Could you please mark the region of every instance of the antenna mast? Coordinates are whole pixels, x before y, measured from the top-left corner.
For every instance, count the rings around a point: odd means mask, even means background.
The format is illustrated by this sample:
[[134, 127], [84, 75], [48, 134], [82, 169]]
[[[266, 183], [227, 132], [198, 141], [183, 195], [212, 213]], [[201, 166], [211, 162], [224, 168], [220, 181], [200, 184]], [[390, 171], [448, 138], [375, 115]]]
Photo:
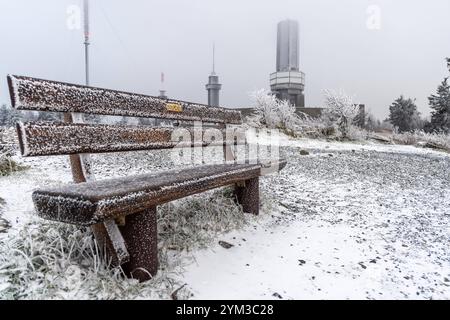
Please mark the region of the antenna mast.
[[212, 73], [214, 76], [215, 72], [215, 43], [213, 43], [213, 68]]
[[213, 46], [212, 67], [212, 71], [210, 75], [209, 74], [208, 82], [206, 86], [206, 90], [208, 91], [208, 105], [211, 106], [219, 106], [219, 93], [221, 89], [222, 85], [219, 82], [219, 78], [217, 74], [216, 76], [215, 69], [215, 42], [213, 42]]
[[89, 86], [90, 81], [89, 80], [89, 50], [90, 40], [89, 35], [90, 37], [89, 28], [89, 0], [84, 0], [84, 35], [85, 39], [84, 43], [85, 49], [85, 81], [87, 86]]

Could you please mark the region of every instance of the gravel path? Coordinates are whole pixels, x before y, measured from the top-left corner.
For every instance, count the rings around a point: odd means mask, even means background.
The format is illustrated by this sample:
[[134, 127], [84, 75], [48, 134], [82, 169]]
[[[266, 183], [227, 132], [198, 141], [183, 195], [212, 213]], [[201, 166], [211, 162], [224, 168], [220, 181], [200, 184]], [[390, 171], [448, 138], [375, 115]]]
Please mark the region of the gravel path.
[[[446, 154], [404, 147], [380, 146], [369, 148], [347, 145], [345, 149], [335, 143], [318, 149], [308, 148], [309, 155], [301, 155], [299, 146], [283, 148], [282, 153], [290, 162], [280, 175], [263, 179], [263, 190], [271, 199], [279, 201], [277, 214], [243, 232], [233, 233], [222, 238], [237, 245], [228, 251], [217, 246], [196, 254], [197, 264], [193, 264], [186, 273], [186, 280], [197, 298], [219, 297], [224, 298], [337, 298], [375, 299], [392, 298], [450, 299], [450, 250], [448, 246], [450, 236], [450, 157]], [[213, 276], [205, 278], [206, 267], [214, 270]]]

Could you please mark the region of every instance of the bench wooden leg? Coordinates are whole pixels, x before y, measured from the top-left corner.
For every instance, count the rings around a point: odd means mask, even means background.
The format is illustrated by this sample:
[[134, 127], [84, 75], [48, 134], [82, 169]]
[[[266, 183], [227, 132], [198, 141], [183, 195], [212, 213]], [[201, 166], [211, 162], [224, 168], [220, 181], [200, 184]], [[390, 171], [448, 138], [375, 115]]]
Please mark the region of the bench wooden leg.
[[108, 221], [91, 226], [91, 230], [93, 231], [96, 241], [99, 247], [102, 251], [106, 251], [106, 256], [110, 259], [113, 266], [119, 266], [129, 261], [129, 254], [127, 249], [122, 235], [115, 221], [113, 220], [106, 220]]
[[236, 184], [235, 189], [235, 195], [238, 203], [241, 204], [244, 212], [250, 213], [255, 215], [259, 214], [259, 177], [247, 180], [242, 184]]
[[157, 233], [157, 218], [156, 207], [154, 207], [144, 211], [126, 216], [125, 226], [120, 227], [124, 239], [130, 256], [130, 260], [122, 266], [126, 274], [131, 277], [137, 279], [141, 282], [148, 280], [157, 273], [158, 267]]

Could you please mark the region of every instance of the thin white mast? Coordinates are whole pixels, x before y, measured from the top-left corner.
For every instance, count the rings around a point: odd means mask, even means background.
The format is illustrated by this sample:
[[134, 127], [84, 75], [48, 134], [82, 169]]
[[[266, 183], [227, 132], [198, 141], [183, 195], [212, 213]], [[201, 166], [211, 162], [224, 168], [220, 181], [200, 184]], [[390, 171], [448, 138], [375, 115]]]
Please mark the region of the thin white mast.
[[90, 43], [89, 24], [89, 0], [84, 0], [84, 35], [85, 39], [84, 43], [85, 47], [85, 76], [86, 80], [85, 81], [87, 86], [89, 86], [89, 47]]
[[213, 67], [212, 74], [215, 75], [215, 44], [213, 41]]

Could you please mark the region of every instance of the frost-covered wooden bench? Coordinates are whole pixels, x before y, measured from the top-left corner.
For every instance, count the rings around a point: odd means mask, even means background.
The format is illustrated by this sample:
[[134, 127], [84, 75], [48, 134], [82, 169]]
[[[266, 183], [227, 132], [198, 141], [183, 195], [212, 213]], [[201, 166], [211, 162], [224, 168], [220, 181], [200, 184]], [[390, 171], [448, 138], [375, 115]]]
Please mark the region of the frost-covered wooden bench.
[[[235, 185], [236, 200], [242, 205], [244, 211], [255, 214], [259, 212], [259, 179], [266, 163], [236, 163], [232, 151], [236, 144], [246, 142], [229, 133], [229, 125], [241, 125], [241, 115], [239, 111], [104, 89], [89, 87], [19, 76], [7, 76], [12, 104], [16, 109], [64, 113], [64, 122], [39, 122], [17, 123], [17, 130], [22, 156], [70, 155], [70, 161], [75, 184], [36, 190], [32, 197], [38, 214], [43, 218], [83, 226], [90, 226], [100, 247], [105, 249], [115, 265], [121, 265], [128, 274], [142, 281], [146, 280], [157, 272], [158, 265], [157, 250], [157, 223], [156, 206], [177, 199], [226, 185]], [[83, 123], [81, 114], [90, 114], [165, 119], [183, 121], [200, 121], [216, 125], [221, 131], [226, 129], [229, 139], [205, 140], [200, 134], [201, 146], [222, 145], [227, 158], [223, 164], [209, 164], [170, 171], [96, 181], [90, 169], [89, 153], [96, 153], [158, 149], [180, 147], [193, 147], [199, 145], [194, 141], [183, 144], [173, 138], [173, 134], [177, 127], [163, 127], [92, 124]], [[284, 160], [274, 159], [270, 164], [271, 168], [282, 169], [286, 164]], [[199, 134], [191, 127], [190, 136]]]

